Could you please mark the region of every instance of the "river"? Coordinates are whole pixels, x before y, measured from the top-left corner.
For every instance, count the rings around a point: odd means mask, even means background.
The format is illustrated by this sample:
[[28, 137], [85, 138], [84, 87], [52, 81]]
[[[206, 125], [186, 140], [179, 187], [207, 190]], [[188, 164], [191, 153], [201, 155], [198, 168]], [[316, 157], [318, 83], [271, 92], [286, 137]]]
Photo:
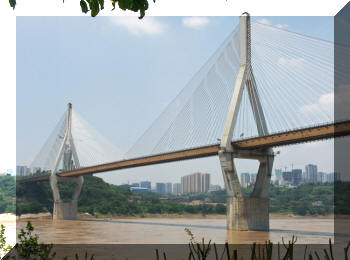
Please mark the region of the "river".
[[[41, 242], [57, 244], [73, 245], [84, 244], [96, 245], [127, 244], [137, 244], [142, 245], [149, 244], [153, 245], [170, 244], [187, 244], [190, 238], [184, 229], [189, 228], [197, 240], [201, 240], [204, 237], [206, 241], [211, 240], [218, 244], [223, 244], [227, 242], [230, 244], [252, 244], [253, 242], [262, 243], [270, 239], [273, 243], [281, 242], [282, 236], [286, 242], [291, 239], [293, 235], [297, 237], [297, 243], [306, 244], [327, 244], [329, 238], [334, 238], [334, 222], [332, 217], [304, 217], [270, 216], [270, 232], [252, 231], [226, 231], [226, 219], [222, 217], [216, 217], [202, 218], [192, 217], [172, 218], [168, 217], [156, 218], [131, 218], [103, 219], [87, 218], [76, 220], [54, 220], [46, 218], [32, 218], [17, 220], [17, 229], [23, 228], [28, 220], [32, 222], [35, 228], [35, 233], [39, 235]], [[8, 228], [7, 232], [13, 234], [16, 228], [13, 222], [3, 222]]]
[[256, 242], [263, 243], [267, 240], [274, 242], [281, 241], [282, 236], [286, 241], [294, 235], [298, 237], [298, 242], [303, 243], [313, 243], [318, 244], [327, 243], [329, 238], [333, 236], [333, 218], [291, 217], [271, 217], [270, 222], [270, 232], [238, 231], [226, 231], [226, 218], [139, 218], [101, 219], [87, 218], [82, 220], [72, 221], [63, 221], [47, 219], [24, 219], [18, 222], [18, 228], [22, 228], [26, 221], [30, 220], [33, 224], [42, 241], [51, 242], [57, 244], [113, 244], [117, 243], [126, 244], [181, 244], [189, 242], [189, 236], [183, 229], [189, 228], [196, 238], [203, 238], [210, 239], [218, 243], [244, 244]]

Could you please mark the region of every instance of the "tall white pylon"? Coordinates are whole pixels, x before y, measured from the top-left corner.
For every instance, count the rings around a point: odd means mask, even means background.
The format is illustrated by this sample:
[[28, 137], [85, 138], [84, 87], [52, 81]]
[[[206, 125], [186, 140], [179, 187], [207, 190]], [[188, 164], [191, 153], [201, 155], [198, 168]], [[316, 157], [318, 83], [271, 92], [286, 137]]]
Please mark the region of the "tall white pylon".
[[[53, 194], [54, 202], [53, 219], [77, 219], [77, 201], [81, 191], [83, 183], [83, 178], [82, 176], [70, 178], [62, 178], [58, 177], [56, 173], [62, 160], [63, 171], [68, 171], [80, 167], [79, 160], [75, 147], [74, 142], [72, 135], [72, 105], [70, 102], [68, 105], [66, 120], [66, 131], [62, 139], [62, 142], [54, 164], [51, 171], [50, 182], [51, 187]], [[59, 190], [57, 185], [58, 181], [62, 181], [75, 182], [76, 186], [75, 190], [72, 196], [72, 200], [69, 202], [63, 202], [60, 196]]]
[[[228, 198], [227, 199], [227, 228], [237, 230], [269, 230], [269, 202], [268, 193], [274, 156], [271, 148], [264, 150], [255, 151], [239, 150], [234, 148], [231, 144], [244, 89], [246, 86], [259, 136], [268, 134], [267, 126], [261, 104], [251, 63], [251, 40], [250, 17], [248, 13], [243, 13], [240, 18], [240, 68], [236, 79], [235, 86], [228, 113], [224, 130], [221, 141], [219, 153], [219, 157]], [[259, 160], [260, 164], [254, 189], [250, 197], [244, 197], [240, 184], [234, 161], [235, 158], [239, 158]]]

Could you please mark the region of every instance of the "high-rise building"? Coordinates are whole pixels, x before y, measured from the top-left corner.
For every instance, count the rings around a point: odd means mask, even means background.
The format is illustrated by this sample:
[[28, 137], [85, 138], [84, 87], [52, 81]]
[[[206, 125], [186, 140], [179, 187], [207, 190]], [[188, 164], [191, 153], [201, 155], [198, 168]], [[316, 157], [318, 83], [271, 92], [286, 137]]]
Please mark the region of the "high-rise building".
[[140, 187], [140, 184], [138, 183], [132, 183], [131, 186], [134, 187]]
[[246, 188], [247, 187], [249, 186], [250, 182], [250, 174], [248, 173], [241, 173], [241, 186]]
[[166, 194], [166, 187], [165, 183], [156, 183], [156, 192], [163, 195]]
[[189, 190], [189, 180], [186, 176], [182, 176], [181, 179], [181, 193], [183, 194], [189, 192], [190, 188]]
[[326, 176], [327, 178], [327, 174], [323, 172], [318, 172], [317, 175], [317, 183], [325, 183], [327, 181]]
[[326, 182], [330, 183], [334, 182], [334, 173], [330, 173], [326, 175]]
[[251, 185], [255, 184], [257, 176], [257, 174], [256, 173], [252, 173], [251, 175], [250, 173], [250, 184], [253, 184]]
[[280, 185], [280, 183], [281, 183], [283, 179], [282, 176], [282, 169], [275, 169], [275, 175], [276, 179]]
[[140, 184], [140, 185], [142, 188], [146, 188], [150, 190], [151, 190], [151, 182], [149, 181], [142, 181]]
[[317, 165], [316, 165], [309, 164], [305, 166], [305, 174], [304, 178], [306, 183], [317, 183]]
[[168, 182], [170, 183], [166, 183], [165, 186], [165, 193], [168, 194], [172, 193], [172, 183]]
[[335, 172], [334, 175], [334, 181], [341, 181], [341, 176], [339, 172]]
[[292, 180], [293, 180], [292, 176], [292, 172], [290, 171], [284, 171], [286, 172], [282, 172], [283, 185], [285, 185], [292, 184]]
[[332, 172], [334, 173], [330, 173], [326, 175], [326, 182], [331, 183], [336, 181], [340, 181], [341, 179], [340, 173], [336, 172]]
[[29, 168], [26, 166], [16, 166], [16, 175], [19, 176], [26, 176], [30, 174], [30, 168]]
[[210, 174], [204, 173], [206, 174], [198, 173], [195, 173], [181, 177], [181, 193], [190, 193], [207, 192], [209, 191], [210, 183]]
[[200, 192], [208, 192], [210, 187], [210, 174], [206, 173], [202, 174], [201, 175], [201, 187]]
[[174, 183], [173, 186], [173, 193], [174, 195], [178, 195], [181, 194], [181, 183]]
[[292, 184], [295, 185], [300, 185], [302, 181], [302, 170], [300, 169], [293, 169], [292, 172]]

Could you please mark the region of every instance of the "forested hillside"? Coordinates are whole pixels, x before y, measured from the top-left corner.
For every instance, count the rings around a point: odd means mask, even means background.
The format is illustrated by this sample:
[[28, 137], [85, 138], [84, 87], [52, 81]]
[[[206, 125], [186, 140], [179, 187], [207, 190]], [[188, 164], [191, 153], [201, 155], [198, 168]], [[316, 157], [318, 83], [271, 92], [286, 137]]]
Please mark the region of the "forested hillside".
[[9, 213], [14, 213], [15, 211], [15, 197], [16, 191], [15, 182], [15, 178], [14, 176], [4, 175], [5, 176], [0, 176], [0, 213], [8, 212]]
[[[105, 183], [101, 178], [90, 176], [85, 176], [83, 188], [78, 202], [79, 208], [79, 212], [83, 213], [87, 212], [93, 215], [105, 214], [124, 215], [138, 215], [142, 216], [148, 213], [161, 214], [165, 213], [192, 214], [225, 214], [225, 207], [223, 204], [211, 205], [187, 205], [173, 201], [162, 201], [159, 195], [150, 192], [142, 194], [134, 194], [128, 189], [124, 187], [120, 187]], [[45, 212], [52, 212], [53, 201], [50, 187], [48, 182], [39, 182], [37, 183], [25, 183], [17, 185], [17, 214]], [[74, 183], [59, 183], [62, 200], [66, 200], [70, 198], [74, 187]]]
[[[79, 198], [79, 211], [83, 213], [87, 212], [93, 215], [104, 215], [108, 214], [119, 215], [133, 215], [144, 216], [147, 214], [162, 214], [166, 213], [173, 214], [225, 214], [226, 192], [223, 190], [207, 193], [193, 194], [188, 194], [180, 196], [168, 196], [165, 198], [151, 192], [143, 193], [131, 193], [128, 188], [109, 184], [97, 177], [89, 176], [85, 176], [82, 192]], [[350, 214], [350, 208], [348, 207], [350, 183], [338, 183], [334, 184], [304, 185], [292, 188], [286, 187], [271, 186], [270, 191], [270, 213], [288, 213], [300, 215], [323, 215], [332, 214], [334, 210], [334, 198], [333, 191], [335, 186], [337, 191], [342, 191], [336, 193], [337, 213], [344, 214]], [[48, 182], [39, 182], [37, 183], [23, 183], [17, 185], [17, 214], [45, 212], [52, 212], [53, 203], [51, 190]], [[10, 176], [0, 176], [0, 212], [15, 212], [15, 188], [14, 177]], [[59, 183], [62, 198], [66, 200], [70, 198], [75, 185], [71, 183]], [[252, 190], [252, 186], [243, 190], [247, 197]], [[194, 205], [196, 201], [209, 202], [206, 204]]]
[[[291, 187], [271, 186], [269, 191], [270, 201], [270, 212], [273, 213], [291, 214], [302, 215], [324, 215], [333, 214], [333, 204], [334, 199], [333, 192], [334, 188], [333, 184], [320, 184], [316, 185], [309, 184], [305, 185], [301, 185], [297, 187]], [[226, 192], [222, 190], [216, 192], [186, 195], [183, 196], [189, 200], [209, 200], [213, 202], [224, 203], [226, 202]], [[243, 190], [246, 197], [252, 192], [253, 187], [249, 187]], [[340, 186], [346, 189], [346, 183], [341, 183]]]

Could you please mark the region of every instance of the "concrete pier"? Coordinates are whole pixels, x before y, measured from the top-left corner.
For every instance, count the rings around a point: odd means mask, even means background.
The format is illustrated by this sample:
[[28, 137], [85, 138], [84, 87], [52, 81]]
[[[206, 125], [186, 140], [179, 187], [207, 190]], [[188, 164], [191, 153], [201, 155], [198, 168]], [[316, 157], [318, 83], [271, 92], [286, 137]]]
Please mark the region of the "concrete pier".
[[[51, 186], [54, 196], [54, 200], [53, 219], [70, 220], [72, 220], [77, 219], [78, 207], [78, 198], [81, 192], [84, 180], [82, 176], [71, 178], [57, 178], [57, 176], [51, 176]], [[65, 202], [62, 201], [57, 183], [58, 181], [69, 182], [77, 183], [74, 191], [72, 197], [71, 201]]]
[[248, 230], [259, 230], [264, 231], [269, 230], [269, 198], [253, 198], [249, 197], [245, 198], [243, 197], [239, 198], [233, 197], [227, 197], [227, 228], [231, 230], [247, 231]]
[[75, 201], [65, 202], [54, 202], [53, 219], [62, 220], [77, 220], [78, 206], [76, 199]]

